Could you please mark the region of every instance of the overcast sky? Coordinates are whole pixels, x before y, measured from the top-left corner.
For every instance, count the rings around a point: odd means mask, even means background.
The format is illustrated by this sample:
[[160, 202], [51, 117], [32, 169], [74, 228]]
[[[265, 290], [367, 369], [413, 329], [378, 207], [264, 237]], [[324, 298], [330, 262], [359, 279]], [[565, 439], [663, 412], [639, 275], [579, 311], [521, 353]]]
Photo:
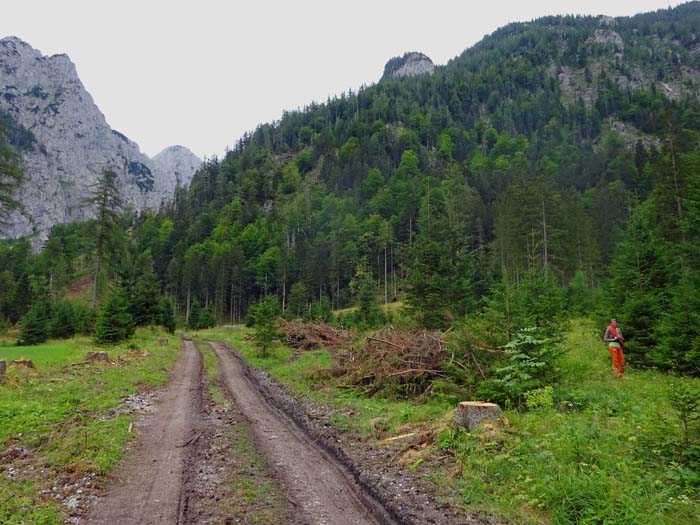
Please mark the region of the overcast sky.
[[241, 2], [218, 0], [128, 0], [110, 1], [84, 0], [20, 0], [3, 3], [0, 16], [0, 36], [17, 35], [45, 54], [67, 53], [76, 65], [81, 79], [112, 127], [132, 138], [149, 156], [172, 144], [182, 144], [201, 156], [221, 155], [237, 138], [260, 123], [278, 119], [284, 109], [290, 110], [378, 80], [388, 59], [408, 51], [423, 51], [437, 64], [444, 64], [490, 32], [512, 21], [524, 21], [550, 14], [603, 14], [622, 16], [677, 5], [683, 2], [664, 0], [595, 0], [467, 1], [361, 0], [351, 1], [317, 0]]

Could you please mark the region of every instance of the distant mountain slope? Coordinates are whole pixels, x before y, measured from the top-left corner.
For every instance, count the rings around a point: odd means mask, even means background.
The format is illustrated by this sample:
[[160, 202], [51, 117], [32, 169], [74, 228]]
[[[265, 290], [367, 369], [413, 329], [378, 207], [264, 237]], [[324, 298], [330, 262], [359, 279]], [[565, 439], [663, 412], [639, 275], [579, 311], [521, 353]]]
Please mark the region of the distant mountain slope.
[[445, 65], [431, 68], [427, 58], [415, 52], [390, 60], [379, 83], [288, 113], [242, 137], [223, 159], [212, 160], [197, 172], [176, 210], [152, 219], [145, 233], [160, 227], [171, 234], [153, 245], [158, 275], [180, 304], [216, 304], [215, 310], [238, 315], [264, 294], [277, 294], [285, 306], [294, 286], [303, 303], [328, 299], [336, 309], [350, 305], [356, 276], [371, 273], [382, 297], [401, 297], [419, 312], [425, 326], [447, 326], [451, 320], [482, 308], [489, 291], [537, 273], [565, 287], [572, 283], [584, 290], [597, 287], [610, 276], [617, 251], [636, 208], [650, 201], [674, 204], [670, 211], [691, 205], [680, 201], [692, 183], [700, 127], [700, 2], [627, 18], [593, 17], [548, 17], [499, 29]]
[[186, 187], [201, 160], [182, 146], [167, 148], [153, 160], [140, 152], [138, 145], [110, 127], [79, 79], [74, 65], [66, 55], [45, 56], [15, 36], [0, 39], [0, 106], [5, 122], [13, 131], [12, 135], [25, 137], [18, 145], [23, 157], [26, 182], [17, 194], [24, 207], [24, 213], [14, 212], [8, 226], [3, 226], [0, 238], [13, 238], [26, 235], [35, 235], [43, 239], [53, 225], [91, 217], [91, 211], [80, 204], [103, 169], [110, 168], [118, 173], [122, 192], [128, 204], [136, 210], [158, 207], [172, 198], [177, 185]]

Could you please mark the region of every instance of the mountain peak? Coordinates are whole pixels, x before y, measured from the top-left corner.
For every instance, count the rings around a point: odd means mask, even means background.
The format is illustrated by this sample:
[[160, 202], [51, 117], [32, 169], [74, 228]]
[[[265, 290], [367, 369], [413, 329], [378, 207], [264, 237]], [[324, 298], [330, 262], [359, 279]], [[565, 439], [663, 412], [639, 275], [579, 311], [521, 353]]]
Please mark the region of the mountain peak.
[[17, 191], [16, 199], [22, 203], [24, 212], [14, 211], [0, 234], [0, 238], [34, 235], [43, 241], [52, 225], [91, 218], [93, 212], [82, 204], [103, 169], [114, 169], [118, 174], [120, 191], [133, 210], [156, 209], [173, 198], [176, 187], [187, 186], [201, 162], [194, 154], [182, 146], [167, 148], [154, 160], [143, 154], [136, 143], [109, 126], [105, 118], [80, 80], [75, 67], [67, 54], [46, 56], [16, 36], [11, 36], [0, 39], [0, 109], [11, 130], [20, 131], [28, 145], [22, 152], [26, 182]]
[[430, 58], [422, 52], [406, 52], [402, 57], [395, 57], [389, 60], [386, 64], [384, 70], [383, 78], [400, 78], [427, 74], [431, 74], [435, 71], [435, 66]]

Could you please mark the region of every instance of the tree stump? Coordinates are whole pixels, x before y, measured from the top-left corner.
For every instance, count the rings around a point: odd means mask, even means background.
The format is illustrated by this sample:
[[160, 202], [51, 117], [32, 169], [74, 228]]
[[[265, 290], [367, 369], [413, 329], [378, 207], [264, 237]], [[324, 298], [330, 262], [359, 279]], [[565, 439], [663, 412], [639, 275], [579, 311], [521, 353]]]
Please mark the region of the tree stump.
[[19, 358], [21, 359], [15, 360], [11, 363], [18, 366], [22, 366], [28, 368], [34, 369], [35, 367], [32, 361], [31, 360], [27, 360], [23, 358]]
[[505, 421], [501, 409], [497, 404], [484, 402], [460, 402], [456, 410], [454, 418], [454, 423], [459, 427], [466, 428], [469, 432], [478, 427], [481, 422], [485, 420], [489, 420], [500, 426], [505, 426]]
[[101, 351], [94, 352], [89, 352], [86, 357], [85, 362], [93, 362], [97, 361], [106, 362], [109, 360], [107, 352]]
[[7, 364], [5, 360], [0, 360], [0, 381], [4, 375], [5, 375], [7, 367]]

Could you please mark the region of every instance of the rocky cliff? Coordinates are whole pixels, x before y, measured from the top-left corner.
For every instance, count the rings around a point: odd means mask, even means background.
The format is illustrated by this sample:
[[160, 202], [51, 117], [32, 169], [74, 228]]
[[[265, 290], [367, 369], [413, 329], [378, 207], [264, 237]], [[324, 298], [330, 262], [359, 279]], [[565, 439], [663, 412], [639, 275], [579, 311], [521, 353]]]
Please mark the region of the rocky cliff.
[[75, 66], [66, 55], [43, 56], [40, 52], [16, 37], [0, 38], [0, 110], [13, 129], [21, 131], [22, 143], [17, 145], [22, 155], [25, 182], [16, 195], [25, 211], [12, 213], [9, 224], [1, 226], [0, 238], [13, 238], [33, 234], [37, 240], [44, 239], [51, 227], [55, 224], [91, 218], [92, 211], [81, 204], [102, 171], [108, 168], [117, 172], [122, 193], [127, 203], [136, 211], [156, 208], [171, 199], [177, 186], [187, 186], [201, 160], [183, 146], [169, 147], [152, 159], [141, 152], [138, 145], [122, 134], [111, 128], [78, 77]]
[[430, 58], [423, 53], [415, 52], [409, 52], [400, 57], [395, 57], [389, 60], [385, 66], [384, 73], [382, 78], [400, 78], [427, 74], [431, 74], [435, 71], [435, 66]]

